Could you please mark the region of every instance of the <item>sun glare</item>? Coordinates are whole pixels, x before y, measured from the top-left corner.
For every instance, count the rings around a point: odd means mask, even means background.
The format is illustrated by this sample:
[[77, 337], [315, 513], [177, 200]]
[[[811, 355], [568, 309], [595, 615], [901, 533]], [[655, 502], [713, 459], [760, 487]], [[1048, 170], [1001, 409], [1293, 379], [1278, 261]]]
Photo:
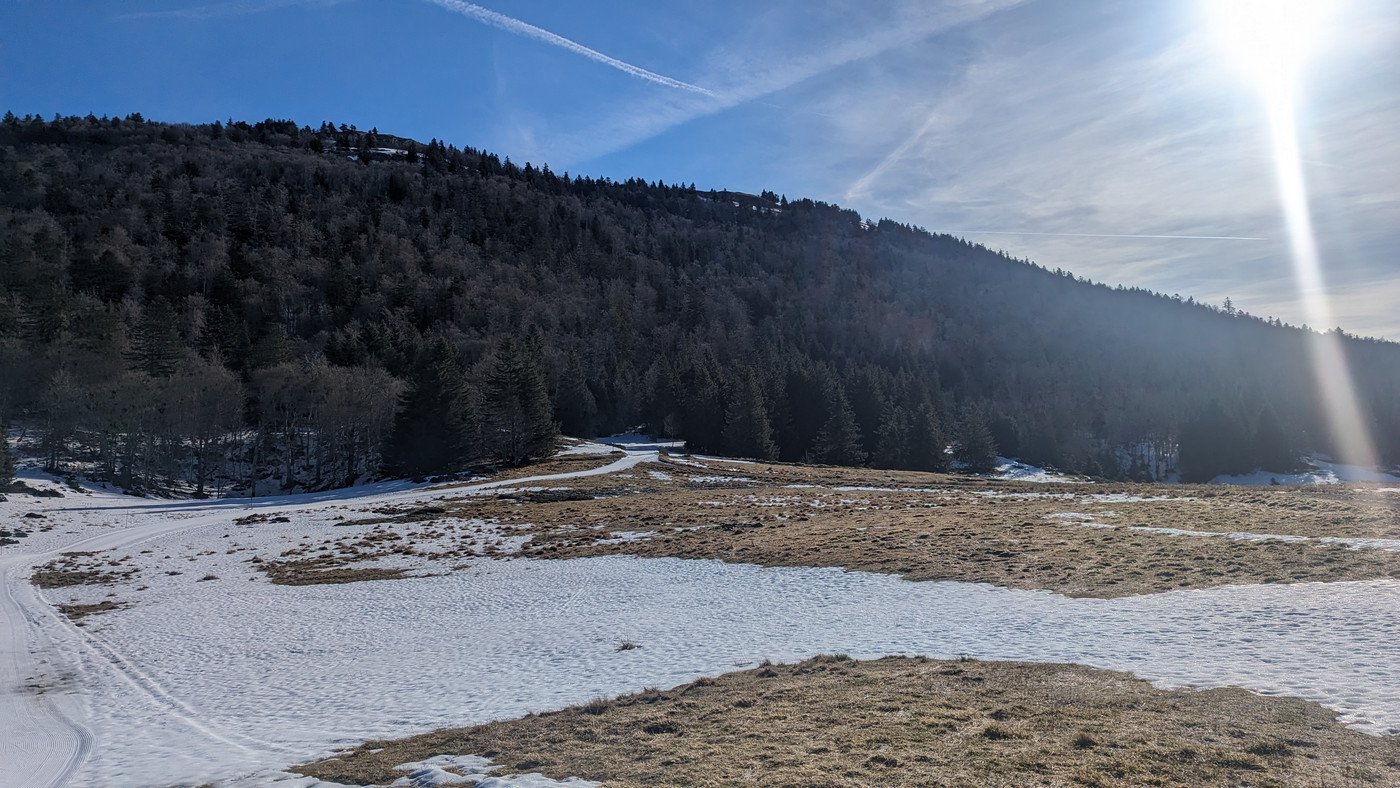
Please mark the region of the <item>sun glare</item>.
[[1333, 3], [1323, 0], [1206, 0], [1206, 7], [1224, 47], [1241, 70], [1268, 92], [1290, 89], [1312, 51], [1320, 45], [1320, 34], [1333, 11]]
[[[1322, 261], [1312, 223], [1297, 131], [1297, 83], [1311, 54], [1325, 43], [1323, 31], [1336, 8], [1327, 0], [1204, 0], [1208, 15], [1225, 51], [1261, 94], [1267, 115], [1276, 169], [1280, 205], [1287, 228], [1295, 280], [1307, 320], [1316, 329], [1324, 331], [1334, 324], [1325, 291]], [[1341, 339], [1330, 332], [1314, 339], [1311, 350], [1314, 373], [1338, 454], [1344, 461], [1368, 466], [1376, 463], [1374, 446], [1356, 398]]]

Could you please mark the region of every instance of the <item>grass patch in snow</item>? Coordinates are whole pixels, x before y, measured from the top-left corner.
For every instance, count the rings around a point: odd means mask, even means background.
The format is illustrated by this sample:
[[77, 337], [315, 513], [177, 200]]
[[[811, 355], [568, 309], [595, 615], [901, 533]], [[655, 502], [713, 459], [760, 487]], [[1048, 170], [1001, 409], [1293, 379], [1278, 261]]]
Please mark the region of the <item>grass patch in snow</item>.
[[[1400, 535], [1392, 505], [1377, 509], [1386, 498], [1366, 490], [1334, 491], [1323, 497], [1305, 489], [1174, 488], [1146, 485], [1013, 485], [963, 477], [759, 464], [744, 469], [754, 480], [741, 489], [691, 489], [680, 474], [672, 481], [650, 477], [629, 483], [634, 495], [565, 502], [483, 499], [461, 503], [452, 515], [526, 524], [532, 536], [525, 555], [559, 558], [625, 553], [648, 557], [676, 557], [778, 566], [827, 566], [900, 575], [910, 580], [984, 582], [1011, 588], [1049, 590], [1072, 596], [1108, 598], [1234, 584], [1326, 582], [1400, 577], [1400, 551], [1356, 550], [1312, 536], [1302, 541], [1207, 538], [1214, 533]], [[619, 485], [617, 477], [573, 480], [580, 493]], [[1187, 526], [1203, 536], [1133, 530], [1171, 524]], [[1094, 518], [1115, 528], [1085, 528], [1078, 520]], [[1078, 511], [1074, 521], [1056, 517], [1072, 507]], [[1359, 514], [1354, 531], [1338, 523]]]
[[68, 552], [36, 569], [31, 576], [31, 583], [39, 588], [48, 589], [87, 585], [100, 585], [111, 584], [129, 579], [137, 573], [137, 569], [124, 566], [130, 557], [108, 560], [95, 553], [87, 552]]
[[292, 561], [264, 562], [259, 566], [273, 584], [296, 586], [300, 585], [339, 584], [368, 581], [407, 578], [408, 568], [362, 567], [350, 567], [339, 561], [318, 559], [305, 559]]
[[538, 772], [556, 779], [575, 776], [617, 787], [691, 785], [849, 786], [854, 785], [1226, 785], [1287, 786], [1400, 784], [1400, 738], [1367, 736], [1336, 723], [1334, 711], [1298, 699], [1260, 696], [1240, 689], [1162, 691], [1128, 674], [1070, 665], [892, 657], [866, 662], [825, 655], [793, 665], [764, 665], [759, 668], [519, 719], [389, 741], [371, 741], [356, 750], [292, 770], [319, 779], [351, 784], [388, 783], [402, 775], [394, 766], [443, 754], [480, 755], [505, 766], [500, 773]]
[[126, 604], [106, 600], [97, 603], [89, 604], [61, 604], [57, 605], [60, 612], [81, 626], [83, 617], [101, 614], [124, 608]]
[[[640, 466], [641, 472], [574, 478], [561, 486], [509, 486], [430, 502], [359, 510], [369, 518], [339, 520], [335, 525], [354, 530], [315, 550], [305, 545], [283, 554], [274, 563], [312, 559], [342, 565], [398, 554], [451, 569], [471, 555], [564, 558], [624, 553], [782, 566], [826, 566], [899, 575], [909, 580], [981, 582], [1017, 589], [1044, 589], [1068, 595], [1109, 598], [1225, 585], [1341, 581], [1400, 578], [1400, 551], [1383, 551], [1383, 543], [1354, 540], [1400, 540], [1395, 499], [1368, 487], [1256, 488], [1130, 484], [1032, 484], [964, 476], [764, 463], [745, 464], [745, 477], [694, 485], [725, 466], [689, 461], [703, 472], [667, 461]], [[399, 575], [371, 572], [316, 574], [332, 567], [296, 564], [278, 572], [304, 581], [387, 578]], [[591, 466], [608, 458], [586, 456], [554, 458], [533, 471], [559, 470], [548, 463]], [[358, 528], [377, 526], [380, 533], [358, 534]], [[1085, 529], [1079, 519], [1105, 527]]]

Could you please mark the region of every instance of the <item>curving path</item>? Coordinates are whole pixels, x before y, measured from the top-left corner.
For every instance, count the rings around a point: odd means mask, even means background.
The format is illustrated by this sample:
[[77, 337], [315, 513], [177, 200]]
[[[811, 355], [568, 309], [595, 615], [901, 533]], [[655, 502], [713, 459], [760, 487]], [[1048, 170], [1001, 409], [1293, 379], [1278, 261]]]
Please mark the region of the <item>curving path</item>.
[[67, 784], [93, 751], [94, 736], [81, 721], [85, 715], [84, 700], [69, 688], [75, 678], [98, 670], [119, 679], [165, 718], [184, 729], [179, 735], [196, 737], [220, 746], [246, 750], [274, 751], [283, 749], [262, 739], [220, 730], [203, 720], [162, 684], [160, 677], [147, 674], [104, 639], [75, 625], [40, 596], [29, 580], [33, 568], [66, 552], [132, 548], [158, 538], [215, 525], [227, 525], [231, 513], [254, 510], [269, 512], [318, 510], [370, 497], [381, 503], [426, 501], [505, 487], [615, 473], [658, 458], [655, 446], [628, 447], [625, 455], [612, 463], [588, 470], [456, 486], [415, 486], [394, 482], [320, 493], [263, 498], [177, 501], [141, 499], [98, 492], [87, 498], [33, 499], [13, 495], [9, 507], [14, 514], [17, 503], [48, 516], [99, 514], [118, 526], [91, 536], [92, 528], [80, 528], [79, 535], [33, 541], [38, 550], [24, 551], [30, 544], [13, 545], [0, 554], [0, 786], [54, 786]]

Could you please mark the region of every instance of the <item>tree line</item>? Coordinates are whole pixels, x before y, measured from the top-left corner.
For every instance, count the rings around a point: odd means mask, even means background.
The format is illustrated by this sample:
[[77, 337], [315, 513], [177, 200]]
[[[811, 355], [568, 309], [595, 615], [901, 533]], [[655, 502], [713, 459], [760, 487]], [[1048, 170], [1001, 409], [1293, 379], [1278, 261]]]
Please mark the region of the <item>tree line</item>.
[[[969, 467], [986, 468], [998, 453], [1094, 476], [1150, 478], [1178, 468], [1189, 479], [1265, 466], [1284, 471], [1306, 452], [1331, 449], [1306, 357], [1312, 331], [1181, 298], [1095, 284], [953, 238], [809, 200], [696, 189], [693, 185], [570, 176], [482, 151], [323, 123], [316, 129], [287, 121], [163, 124], [141, 118], [7, 116], [0, 123], [0, 416], [35, 430], [50, 468], [77, 467], [139, 490], [186, 485], [200, 492], [337, 486], [383, 474], [425, 476], [483, 461], [519, 462], [548, 451], [555, 429], [582, 437], [644, 426], [715, 454], [899, 468], [945, 469], [949, 443]], [[1400, 354], [1393, 343], [1344, 337], [1371, 430], [1388, 463], [1400, 460]]]

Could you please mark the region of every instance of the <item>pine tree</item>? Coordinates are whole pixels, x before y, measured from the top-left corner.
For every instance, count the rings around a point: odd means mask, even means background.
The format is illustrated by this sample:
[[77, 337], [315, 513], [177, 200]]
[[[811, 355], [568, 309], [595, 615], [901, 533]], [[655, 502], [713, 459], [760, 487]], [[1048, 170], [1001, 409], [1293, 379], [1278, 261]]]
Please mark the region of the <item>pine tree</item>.
[[437, 336], [427, 342], [416, 357], [409, 382], [410, 387], [405, 393], [384, 453], [386, 467], [392, 474], [412, 477], [454, 471], [472, 455], [470, 420], [468, 415], [465, 380], [454, 350], [444, 337]]
[[887, 402], [882, 409], [876, 447], [872, 462], [875, 467], [893, 469], [906, 469], [910, 467], [911, 427], [908, 411], [892, 402]]
[[570, 353], [555, 399], [555, 413], [563, 433], [573, 437], [591, 437], [595, 435], [597, 411], [596, 399], [588, 386], [585, 374], [577, 355]]
[[856, 466], [865, 463], [866, 457], [862, 444], [862, 436], [853, 411], [841, 386], [835, 383], [827, 392], [828, 416], [817, 436], [811, 451], [811, 461], [836, 465]]
[[753, 374], [750, 372], [742, 375], [737, 391], [726, 412], [723, 434], [723, 445], [726, 453], [733, 456], [746, 457], [762, 460], [771, 460], [777, 457], [777, 447], [772, 438], [772, 431], [762, 392]]
[[946, 451], [947, 442], [934, 407], [931, 403], [925, 402], [912, 420], [908, 462], [911, 469], [933, 472], [947, 472], [950, 468], [951, 460]]
[[1219, 401], [1214, 401], [1183, 423], [1180, 430], [1178, 464], [1181, 481], [1191, 483], [1204, 483], [1219, 475], [1248, 473], [1254, 468], [1249, 447], [1249, 431], [1234, 409], [1227, 410]]
[[681, 426], [683, 436], [691, 449], [700, 452], [718, 452], [723, 450], [722, 436], [724, 425], [725, 409], [721, 391], [722, 374], [718, 366], [708, 354], [696, 351], [690, 355], [691, 366], [682, 376], [683, 393]]
[[528, 341], [523, 346], [512, 337], [507, 337], [498, 346], [486, 384], [486, 409], [488, 416], [488, 443], [497, 457], [511, 464], [519, 464], [531, 458], [544, 456], [552, 450], [557, 428], [551, 417], [551, 410], [537, 342]]
[[954, 456], [970, 473], [988, 473], [996, 468], [996, 445], [981, 409], [973, 406], [969, 406], [964, 409], [958, 428], [958, 439], [955, 447]]
[[1252, 444], [1254, 452], [1254, 465], [1263, 470], [1287, 473], [1298, 469], [1301, 452], [1298, 448], [1300, 441], [1295, 429], [1285, 424], [1278, 416], [1272, 405], [1266, 403], [1261, 410], [1256, 421]]
[[6, 487], [13, 481], [17, 463], [15, 453], [11, 448], [8, 439], [8, 432], [2, 420], [0, 422], [0, 490]]
[[176, 326], [176, 314], [169, 302], [163, 298], [157, 298], [146, 306], [133, 338], [133, 347], [128, 357], [137, 368], [154, 378], [167, 377], [173, 373], [179, 361], [185, 354], [183, 342]]

